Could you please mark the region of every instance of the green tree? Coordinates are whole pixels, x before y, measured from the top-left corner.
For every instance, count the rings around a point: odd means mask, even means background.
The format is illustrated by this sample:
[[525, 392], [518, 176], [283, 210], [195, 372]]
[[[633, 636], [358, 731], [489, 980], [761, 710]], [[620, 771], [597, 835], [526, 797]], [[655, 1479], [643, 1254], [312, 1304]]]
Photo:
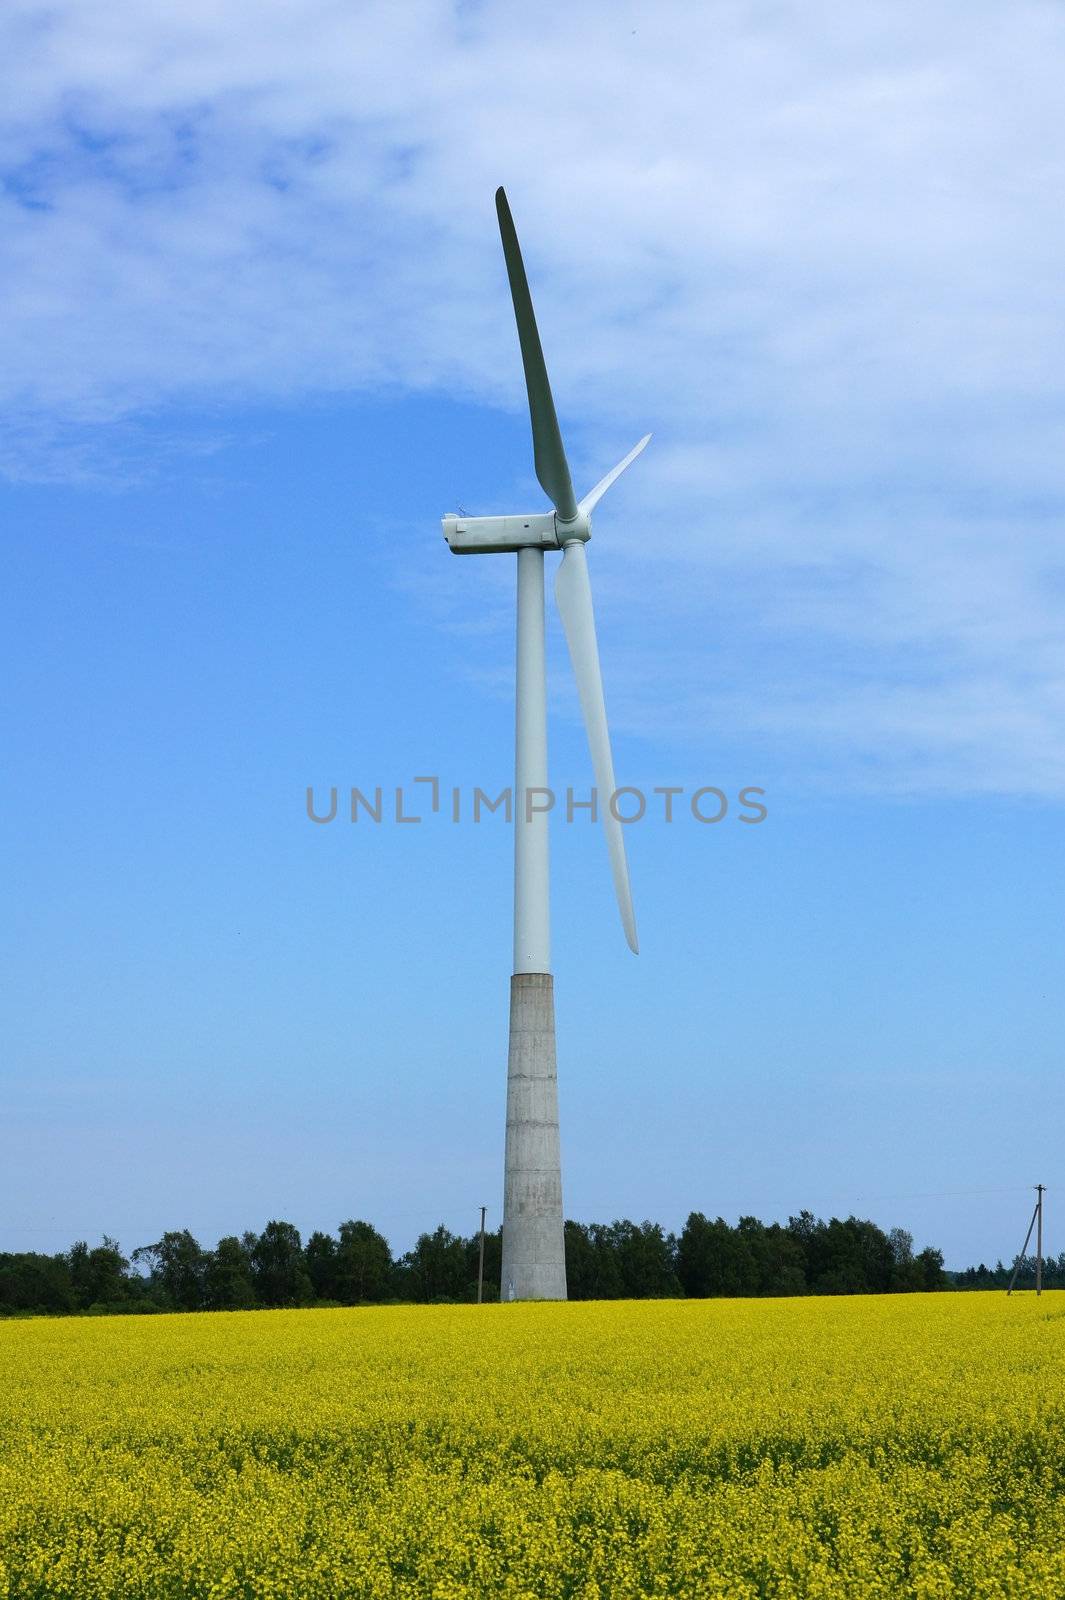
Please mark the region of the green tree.
[[305, 1264], [316, 1298], [320, 1300], [340, 1300], [337, 1276], [337, 1241], [330, 1235], [316, 1230], [308, 1239], [305, 1251]]
[[775, 1296], [803, 1294], [806, 1289], [802, 1252], [786, 1228], [777, 1223], [764, 1227], [759, 1223], [760, 1235], [755, 1252], [760, 1294]]
[[872, 1222], [851, 1216], [842, 1221], [833, 1217], [829, 1222], [827, 1238], [830, 1259], [819, 1285], [825, 1292], [870, 1293], [885, 1292], [891, 1288], [893, 1263], [891, 1245], [885, 1233]]
[[767, 1226], [754, 1216], [741, 1216], [733, 1235], [730, 1250], [724, 1250], [719, 1267], [736, 1287], [731, 1292], [749, 1296], [776, 1296], [802, 1293], [806, 1288], [802, 1250], [788, 1231], [775, 1222]]
[[149, 1266], [151, 1286], [159, 1292], [166, 1305], [179, 1310], [199, 1310], [205, 1306], [205, 1281], [208, 1257], [189, 1230], [167, 1232], [155, 1244], [139, 1247], [133, 1251], [133, 1260], [145, 1262]]
[[79, 1309], [87, 1309], [93, 1306], [119, 1306], [132, 1300], [135, 1294], [128, 1276], [129, 1261], [123, 1255], [117, 1241], [105, 1235], [100, 1245], [90, 1250], [85, 1241], [78, 1241], [71, 1248], [66, 1257], [74, 1299]]
[[721, 1216], [711, 1222], [703, 1213], [691, 1213], [688, 1218], [677, 1245], [677, 1272], [685, 1294], [693, 1298], [757, 1294], [759, 1280], [758, 1267], [750, 1237], [730, 1227]]
[[[500, 1227], [493, 1231], [486, 1230], [485, 1241], [483, 1295], [485, 1302], [494, 1302], [500, 1299], [501, 1256], [502, 1231]], [[479, 1258], [479, 1230], [465, 1241], [466, 1265], [466, 1276], [470, 1291], [470, 1298], [475, 1300]]]
[[598, 1223], [584, 1224], [567, 1221], [564, 1226], [568, 1297], [574, 1300], [597, 1299], [616, 1299], [622, 1297], [624, 1288], [615, 1235], [610, 1227]]
[[802, 1250], [806, 1282], [811, 1292], [824, 1294], [885, 1292], [892, 1287], [896, 1269], [893, 1245], [888, 1236], [874, 1223], [851, 1216], [844, 1220], [832, 1218], [826, 1223], [805, 1210], [797, 1217], [789, 1218], [788, 1232]]
[[257, 1297], [264, 1306], [274, 1307], [305, 1305], [313, 1298], [313, 1288], [305, 1266], [299, 1231], [290, 1223], [272, 1219], [250, 1247], [253, 1281]]
[[676, 1239], [671, 1235], [666, 1235], [659, 1224], [646, 1221], [638, 1225], [626, 1219], [613, 1222], [609, 1231], [610, 1246], [616, 1258], [622, 1295], [627, 1298], [667, 1298], [680, 1296], [683, 1292], [676, 1270]]
[[466, 1300], [468, 1288], [466, 1254], [463, 1241], [441, 1225], [431, 1234], [422, 1234], [411, 1251], [399, 1262], [398, 1286], [405, 1289], [416, 1299], [423, 1302], [438, 1300]]
[[941, 1290], [946, 1287], [946, 1276], [944, 1272], [944, 1255], [939, 1249], [930, 1246], [924, 1248], [915, 1259], [915, 1265], [920, 1269], [921, 1277], [920, 1288], [926, 1292]]
[[596, 1264], [595, 1255], [587, 1227], [573, 1220], [567, 1219], [564, 1224], [564, 1246], [568, 1296], [570, 1300], [586, 1300], [596, 1298]]
[[215, 1310], [248, 1309], [255, 1305], [255, 1293], [251, 1255], [245, 1243], [234, 1235], [219, 1239], [216, 1249], [208, 1254], [205, 1271], [205, 1302], [208, 1309]]
[[382, 1301], [388, 1297], [392, 1284], [393, 1261], [387, 1240], [367, 1222], [350, 1220], [340, 1224], [335, 1262], [337, 1298], [346, 1304]]
[[16, 1312], [67, 1313], [74, 1311], [76, 1305], [67, 1258], [63, 1256], [50, 1256], [33, 1253], [0, 1254], [0, 1315]]

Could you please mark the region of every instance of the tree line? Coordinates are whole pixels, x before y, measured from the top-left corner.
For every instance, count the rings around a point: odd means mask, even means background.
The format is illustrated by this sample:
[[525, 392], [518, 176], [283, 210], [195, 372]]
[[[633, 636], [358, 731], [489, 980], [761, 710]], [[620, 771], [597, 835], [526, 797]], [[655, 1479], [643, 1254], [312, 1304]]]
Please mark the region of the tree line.
[[[993, 1268], [982, 1262], [953, 1274], [954, 1286], [959, 1289], [1007, 1289], [1016, 1267], [1017, 1271], [1016, 1288], [1029, 1289], [1035, 1284], [1037, 1259], [1034, 1254], [1015, 1259], [1008, 1267], [998, 1260]], [[1044, 1257], [1042, 1264], [1042, 1286], [1046, 1288], [1065, 1288], [1065, 1250], [1059, 1256]]]
[[[261, 1231], [223, 1237], [212, 1250], [203, 1247], [188, 1229], [170, 1231], [126, 1256], [116, 1240], [107, 1236], [94, 1248], [81, 1241], [59, 1254], [0, 1253], [0, 1315], [228, 1310], [317, 1305], [473, 1301], [477, 1293], [479, 1235], [459, 1236], [442, 1226], [419, 1237], [411, 1250], [394, 1259], [386, 1238], [367, 1221], [347, 1220], [332, 1234], [315, 1230], [304, 1243], [294, 1224], [274, 1219]], [[566, 1266], [570, 1299], [773, 1296], [931, 1291], [951, 1286], [943, 1267], [943, 1254], [932, 1246], [915, 1253], [910, 1233], [853, 1217], [825, 1221], [804, 1210], [785, 1225], [742, 1216], [735, 1226], [693, 1211], [678, 1236], [653, 1222], [565, 1223]], [[501, 1233], [485, 1233], [484, 1298], [500, 1299]]]

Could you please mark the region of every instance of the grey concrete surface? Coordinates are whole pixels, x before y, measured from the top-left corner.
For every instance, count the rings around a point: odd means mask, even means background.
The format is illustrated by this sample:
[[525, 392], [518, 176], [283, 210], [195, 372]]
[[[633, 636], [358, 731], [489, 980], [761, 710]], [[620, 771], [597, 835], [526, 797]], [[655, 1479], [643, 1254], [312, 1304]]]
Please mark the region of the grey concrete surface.
[[567, 1298], [564, 1245], [556, 1065], [553, 978], [548, 973], [518, 973], [511, 978], [511, 991], [502, 1250], [501, 1299], [506, 1300], [563, 1300]]

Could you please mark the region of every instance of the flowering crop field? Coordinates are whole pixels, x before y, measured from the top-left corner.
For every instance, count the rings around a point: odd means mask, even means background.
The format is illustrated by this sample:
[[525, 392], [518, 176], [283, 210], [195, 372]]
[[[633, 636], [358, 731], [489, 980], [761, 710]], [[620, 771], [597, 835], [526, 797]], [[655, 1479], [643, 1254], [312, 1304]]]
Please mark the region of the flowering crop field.
[[773, 1300], [355, 1309], [25, 1321], [0, 1324], [0, 1595], [9, 1600], [116, 1600], [120, 1597], [470, 1597], [775, 1596], [994, 1596], [1062, 1600], [1065, 1586], [1065, 1293]]

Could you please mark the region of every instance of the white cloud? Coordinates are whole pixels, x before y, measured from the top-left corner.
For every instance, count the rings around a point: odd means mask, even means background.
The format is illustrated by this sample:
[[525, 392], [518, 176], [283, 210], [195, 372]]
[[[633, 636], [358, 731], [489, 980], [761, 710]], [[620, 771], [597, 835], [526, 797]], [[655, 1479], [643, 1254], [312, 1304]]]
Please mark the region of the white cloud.
[[93, 471], [94, 434], [166, 403], [398, 385], [516, 404], [519, 379], [490, 198], [501, 178], [511, 192], [575, 464], [590, 478], [648, 424], [658, 433], [612, 524], [614, 579], [601, 596], [620, 630], [635, 591], [672, 644], [649, 655], [633, 628], [611, 699], [630, 725], [689, 728], [694, 720], [805, 747], [812, 765], [860, 782], [870, 762], [898, 789], [951, 787], [1058, 796], [1065, 792], [1062, 544], [1065, 324], [1061, 316], [1064, 12], [1050, 4], [726, 4], [352, 4], [350, 0], [29, 6], [10, 0], [0, 25], [8, 81], [2, 127], [0, 402], [11, 421], [4, 459], [12, 475]]

